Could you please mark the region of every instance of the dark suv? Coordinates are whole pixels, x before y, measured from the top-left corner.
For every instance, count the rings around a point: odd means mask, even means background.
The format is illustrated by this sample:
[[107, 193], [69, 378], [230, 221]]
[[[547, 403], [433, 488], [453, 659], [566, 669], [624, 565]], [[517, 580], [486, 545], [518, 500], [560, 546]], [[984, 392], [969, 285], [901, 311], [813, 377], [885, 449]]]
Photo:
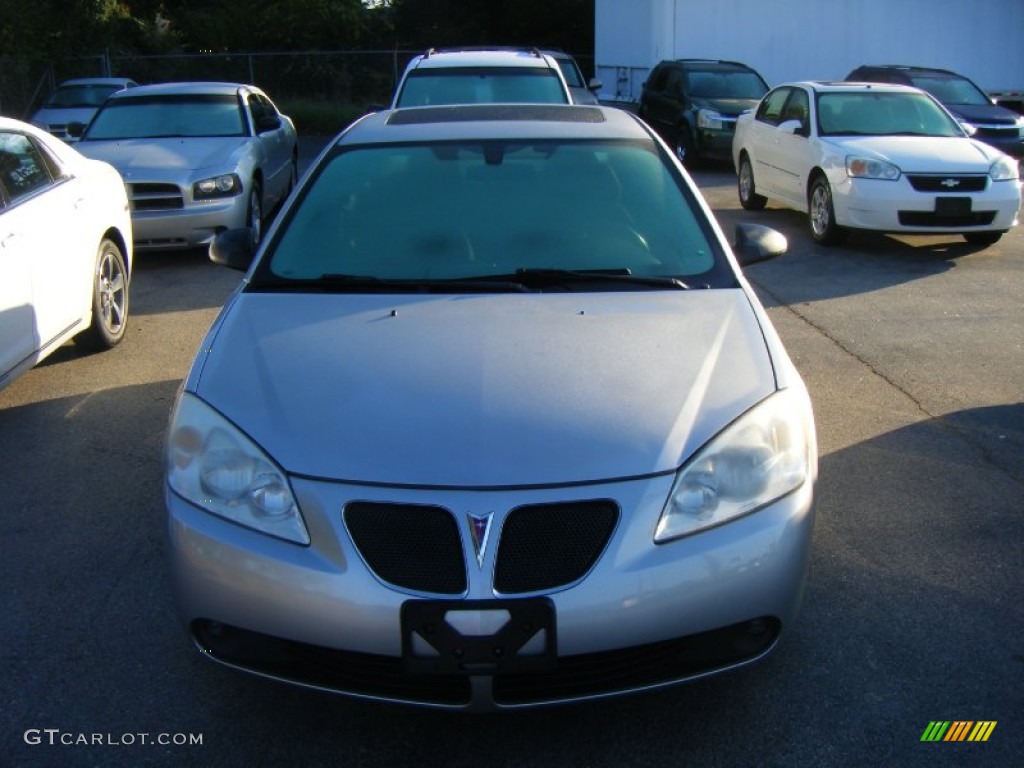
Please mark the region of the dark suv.
[[643, 88], [637, 113], [668, 142], [687, 165], [692, 166], [695, 160], [705, 157], [723, 159], [731, 159], [731, 148], [737, 115], [754, 107], [769, 88], [764, 80], [755, 70], [739, 62], [699, 59], [663, 60], [654, 67]]
[[966, 77], [944, 69], [898, 65], [865, 65], [855, 69], [846, 77], [846, 81], [889, 83], [911, 85], [927, 92], [940, 102], [962, 123], [974, 129], [974, 137], [1018, 158], [1024, 157], [1024, 117], [1006, 108], [997, 105], [974, 83]]

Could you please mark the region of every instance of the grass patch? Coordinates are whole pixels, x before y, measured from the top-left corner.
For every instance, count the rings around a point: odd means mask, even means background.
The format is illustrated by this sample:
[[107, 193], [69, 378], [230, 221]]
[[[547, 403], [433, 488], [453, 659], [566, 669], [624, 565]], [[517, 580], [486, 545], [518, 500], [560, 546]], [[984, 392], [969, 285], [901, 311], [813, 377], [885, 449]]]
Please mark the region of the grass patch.
[[295, 99], [293, 100], [278, 100], [277, 104], [280, 110], [294, 121], [297, 132], [301, 135], [334, 135], [354, 120], [368, 111], [366, 105], [333, 102], [328, 100]]

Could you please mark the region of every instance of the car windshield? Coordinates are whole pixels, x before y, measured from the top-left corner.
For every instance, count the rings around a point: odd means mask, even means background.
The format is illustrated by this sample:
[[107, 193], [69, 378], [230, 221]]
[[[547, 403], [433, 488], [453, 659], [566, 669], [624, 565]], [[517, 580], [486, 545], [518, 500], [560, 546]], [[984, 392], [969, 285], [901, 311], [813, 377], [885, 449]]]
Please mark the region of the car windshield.
[[58, 87], [50, 96], [44, 104], [44, 108], [74, 108], [97, 107], [103, 104], [109, 95], [122, 89], [120, 85], [91, 85], [84, 84], [80, 85]]
[[914, 86], [926, 91], [944, 104], [969, 105], [991, 105], [991, 102], [985, 94], [966, 78], [952, 77], [945, 75], [913, 75], [910, 80]]
[[139, 139], [169, 137], [217, 137], [246, 135], [246, 124], [243, 111], [236, 96], [229, 95], [169, 95], [134, 97], [113, 100], [97, 113], [82, 140]]
[[687, 75], [690, 96], [696, 98], [726, 98], [759, 99], [768, 91], [768, 87], [756, 73], [743, 70], [688, 70]]
[[819, 132], [822, 136], [861, 135], [965, 136], [959, 125], [927, 95], [909, 92], [860, 92], [848, 93], [820, 93], [817, 100], [818, 110]]
[[509, 279], [525, 272], [599, 271], [649, 286], [676, 277], [692, 285], [735, 286], [734, 276], [726, 267], [699, 206], [652, 144], [574, 140], [510, 141], [423, 144], [408, 146], [356, 146], [327, 159], [302, 199], [287, 218], [255, 274], [252, 286], [357, 277], [365, 281], [435, 281]]
[[452, 68], [420, 69], [409, 72], [396, 103], [397, 107], [484, 103], [567, 103], [568, 99], [556, 72], [552, 69], [529, 67]]

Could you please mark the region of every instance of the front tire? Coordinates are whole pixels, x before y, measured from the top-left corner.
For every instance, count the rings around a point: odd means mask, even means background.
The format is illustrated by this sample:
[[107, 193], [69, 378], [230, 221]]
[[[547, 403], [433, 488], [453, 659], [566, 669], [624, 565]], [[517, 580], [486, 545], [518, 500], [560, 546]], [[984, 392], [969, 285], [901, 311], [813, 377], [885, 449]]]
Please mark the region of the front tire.
[[99, 350], [112, 348], [122, 340], [127, 328], [129, 301], [129, 276], [124, 257], [119, 246], [112, 240], [104, 238], [99, 247], [93, 278], [92, 317], [91, 325], [82, 335], [81, 339], [88, 348]]
[[756, 193], [753, 171], [748, 155], [743, 154], [740, 159], [740, 164], [737, 179], [739, 200], [743, 209], [754, 211], [764, 209], [768, 198]]
[[984, 232], [975, 232], [963, 233], [966, 242], [973, 245], [986, 246], [994, 244], [1000, 240], [1005, 231], [986, 231]]
[[818, 175], [812, 184], [808, 200], [808, 220], [813, 239], [823, 245], [835, 245], [841, 243], [847, 237], [847, 230], [836, 224], [831, 191], [827, 180], [824, 176]]
[[252, 233], [252, 248], [254, 252], [259, 245], [262, 239], [262, 224], [263, 220], [262, 199], [262, 189], [259, 181], [254, 180], [251, 186], [247, 218], [247, 225], [250, 229]]
[[692, 169], [696, 167], [698, 159], [688, 125], [684, 123], [677, 128], [676, 139], [674, 145], [674, 150], [677, 157], [687, 169]]

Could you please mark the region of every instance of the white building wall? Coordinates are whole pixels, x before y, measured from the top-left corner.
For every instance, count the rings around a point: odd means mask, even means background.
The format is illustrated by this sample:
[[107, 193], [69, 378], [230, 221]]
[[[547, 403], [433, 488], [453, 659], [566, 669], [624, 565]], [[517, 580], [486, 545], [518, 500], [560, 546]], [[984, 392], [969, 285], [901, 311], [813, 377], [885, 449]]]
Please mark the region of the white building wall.
[[860, 64], [906, 64], [942, 67], [964, 74], [988, 91], [1024, 89], [1024, 0], [595, 0], [595, 70], [604, 85], [601, 96], [611, 99], [636, 100], [649, 68], [663, 58], [707, 58], [740, 60], [758, 70], [770, 85], [792, 80], [813, 79], [840, 79]]

